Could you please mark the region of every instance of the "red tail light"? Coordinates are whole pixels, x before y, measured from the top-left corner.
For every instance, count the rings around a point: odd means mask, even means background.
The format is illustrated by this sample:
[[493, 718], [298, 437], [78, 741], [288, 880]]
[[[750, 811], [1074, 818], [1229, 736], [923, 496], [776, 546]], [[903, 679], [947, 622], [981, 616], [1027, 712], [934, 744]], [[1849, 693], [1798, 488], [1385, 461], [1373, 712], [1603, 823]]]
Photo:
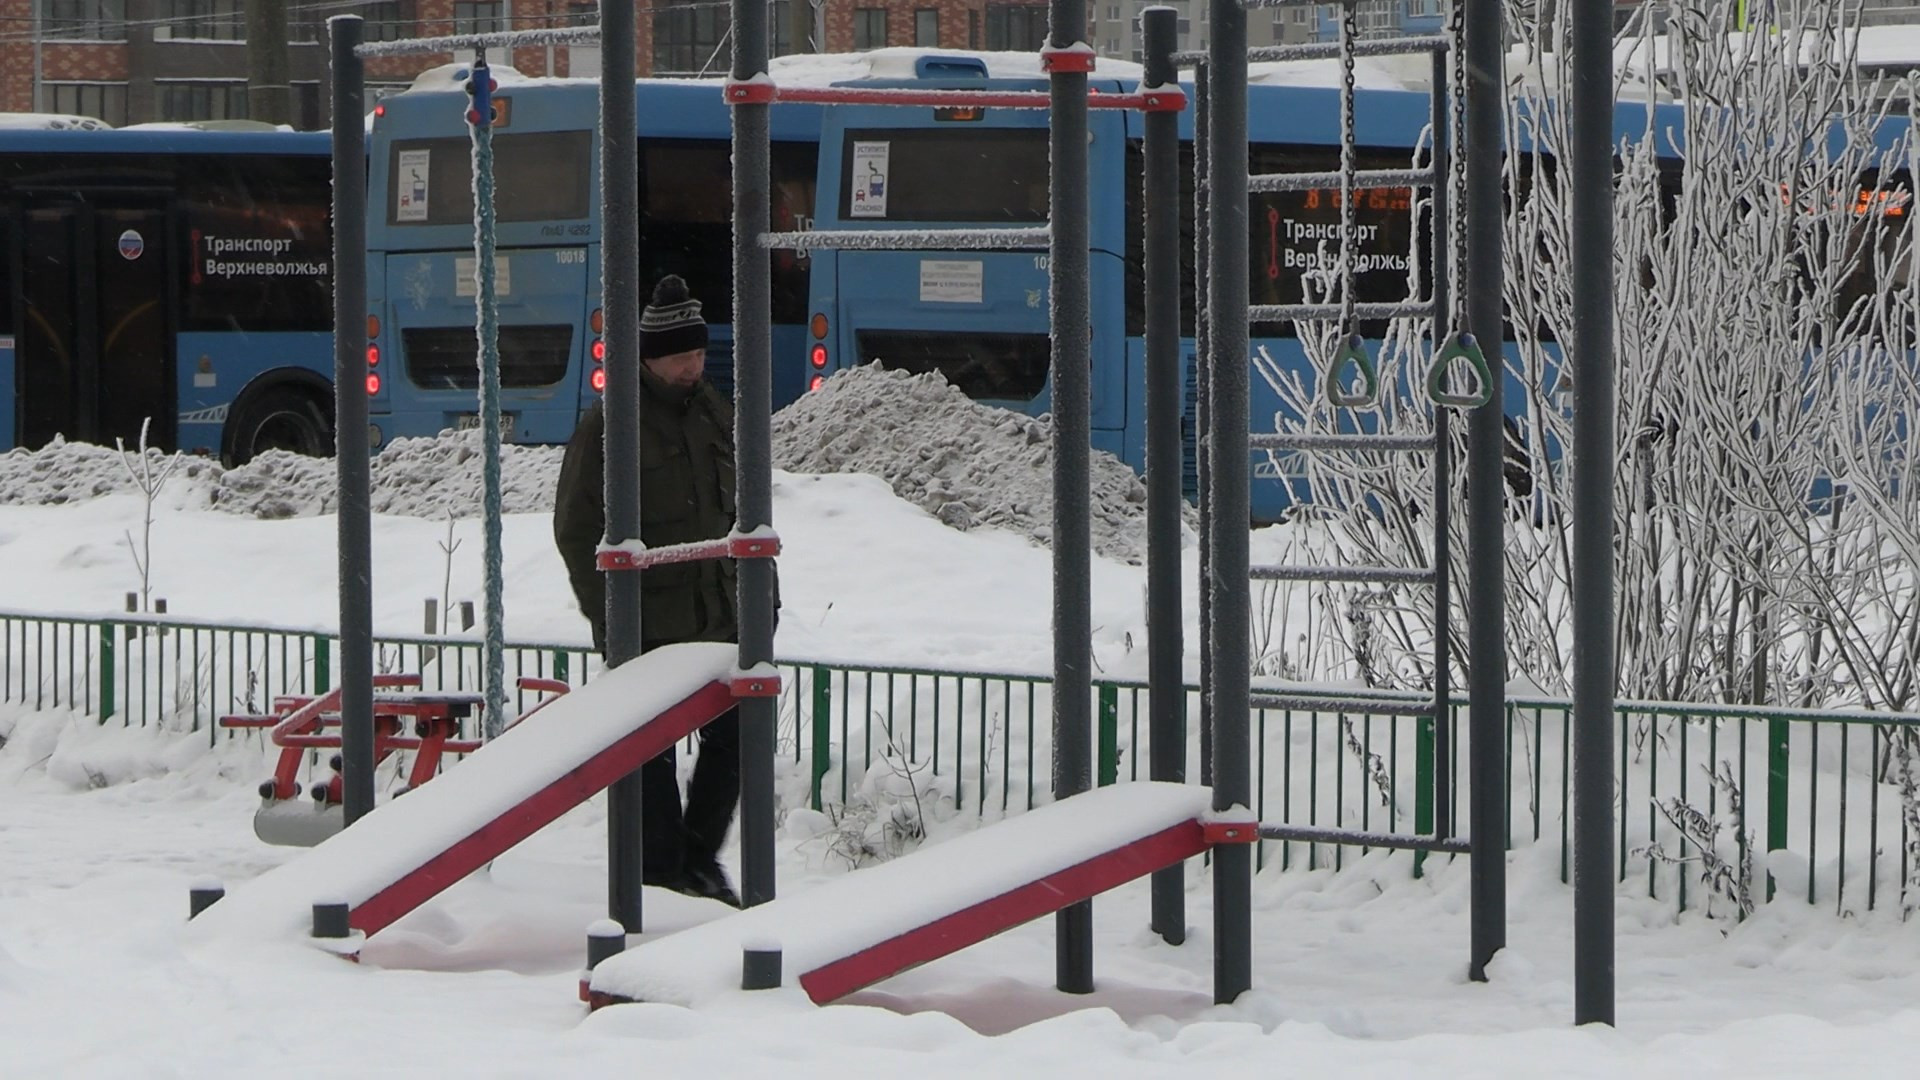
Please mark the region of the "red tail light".
[[381, 358], [379, 349], [377, 345], [369, 345], [367, 352], [367, 363], [370, 368], [375, 367], [379, 364]]
[[607, 380], [607, 374], [605, 369], [595, 369], [590, 376], [590, 384], [593, 390], [598, 393], [604, 393]]
[[604, 362], [606, 354], [606, 347], [604, 341], [595, 339], [592, 344], [590, 350], [592, 358], [596, 363], [600, 363]]
[[816, 369], [824, 369], [827, 364], [828, 356], [825, 346], [817, 344], [810, 350], [810, 363]]
[[377, 395], [380, 391], [382, 385], [380, 376], [376, 374], [368, 374], [366, 381], [367, 392], [369, 396]]
[[810, 391], [817, 391], [821, 388], [825, 381], [824, 376], [816, 375], [810, 379], [809, 388]]

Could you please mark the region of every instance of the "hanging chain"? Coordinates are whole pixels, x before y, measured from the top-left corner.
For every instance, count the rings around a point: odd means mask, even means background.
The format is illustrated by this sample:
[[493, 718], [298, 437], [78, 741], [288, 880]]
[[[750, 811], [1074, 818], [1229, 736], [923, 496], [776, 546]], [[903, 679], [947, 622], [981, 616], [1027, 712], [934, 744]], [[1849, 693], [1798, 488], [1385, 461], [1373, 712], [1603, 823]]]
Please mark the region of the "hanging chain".
[[1449, 17], [1448, 40], [1450, 83], [1450, 110], [1448, 175], [1445, 179], [1449, 189], [1449, 219], [1447, 223], [1451, 250], [1449, 262], [1448, 291], [1450, 302], [1450, 331], [1456, 334], [1465, 331], [1467, 306], [1461, 282], [1467, 258], [1466, 217], [1466, 69], [1464, 53], [1464, 0], [1451, 0]]
[[1354, 42], [1357, 35], [1355, 10], [1360, 0], [1343, 0], [1340, 36], [1340, 60], [1342, 67], [1342, 84], [1340, 100], [1342, 131], [1341, 162], [1341, 234], [1340, 263], [1342, 315], [1341, 333], [1343, 337], [1357, 333], [1354, 317], [1355, 291], [1353, 276], [1355, 229], [1354, 201], [1356, 196], [1355, 183], [1355, 67]]

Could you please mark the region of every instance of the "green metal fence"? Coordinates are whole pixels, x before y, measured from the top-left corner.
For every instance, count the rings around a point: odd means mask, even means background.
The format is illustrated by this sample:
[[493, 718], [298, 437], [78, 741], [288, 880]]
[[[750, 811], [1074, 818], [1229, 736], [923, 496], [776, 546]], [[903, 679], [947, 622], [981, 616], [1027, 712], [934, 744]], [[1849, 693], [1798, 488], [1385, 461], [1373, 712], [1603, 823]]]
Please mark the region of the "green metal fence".
[[[1731, 910], [1732, 890], [1701, 882], [1748, 859], [1755, 901], [1782, 891], [1843, 913], [1905, 902], [1909, 877], [1920, 878], [1920, 779], [1907, 754], [1920, 746], [1920, 715], [1621, 702], [1618, 707], [1619, 875], [1624, 888], [1688, 909]], [[995, 819], [1051, 800], [1051, 686], [1044, 675], [786, 661], [779, 716], [786, 802], [839, 812], [913, 802], [918, 812]], [[265, 711], [275, 695], [326, 690], [337, 664], [335, 639], [317, 631], [133, 616], [90, 619], [0, 612], [0, 705], [73, 711], [106, 722], [226, 735], [213, 722], [224, 713]], [[1432, 721], [1361, 713], [1259, 710], [1254, 717], [1256, 811], [1263, 821], [1402, 834], [1431, 833], [1436, 785], [1449, 779], [1454, 821], [1464, 822], [1465, 702], [1455, 702], [1447, 740], [1436, 740]], [[1512, 698], [1507, 706], [1508, 845], [1555, 844], [1565, 873], [1570, 810], [1569, 705], [1564, 699]], [[1095, 683], [1099, 784], [1141, 780], [1149, 737], [1147, 688], [1111, 679]], [[469, 689], [480, 683], [481, 643], [477, 638], [416, 636], [377, 638], [376, 670], [418, 672], [429, 689]], [[578, 643], [518, 643], [506, 649], [509, 673], [580, 682], [598, 670], [599, 657]], [[1374, 852], [1295, 841], [1264, 841], [1261, 865], [1335, 870]], [[1203, 782], [1198, 723], [1187, 722], [1188, 781]], [[1430, 856], [1394, 853], [1415, 874]], [[1189, 687], [1185, 716], [1198, 719], [1198, 694]]]

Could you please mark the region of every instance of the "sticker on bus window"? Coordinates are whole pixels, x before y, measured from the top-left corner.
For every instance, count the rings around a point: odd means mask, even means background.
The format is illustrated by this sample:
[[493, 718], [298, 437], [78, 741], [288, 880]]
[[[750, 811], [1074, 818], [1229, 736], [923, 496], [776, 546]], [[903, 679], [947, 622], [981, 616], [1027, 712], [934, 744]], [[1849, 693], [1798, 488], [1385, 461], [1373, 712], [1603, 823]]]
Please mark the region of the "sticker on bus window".
[[11, 351], [15, 349], [15, 338], [10, 335], [0, 335], [0, 351]]
[[428, 187], [431, 151], [427, 150], [399, 151], [395, 182], [396, 190], [396, 205], [395, 220], [402, 222], [423, 222], [429, 219]]
[[850, 185], [849, 216], [856, 218], [880, 218], [886, 216], [886, 193], [890, 144], [883, 141], [855, 141], [853, 145]]
[[983, 301], [983, 262], [976, 260], [921, 260], [919, 298], [923, 302], [979, 303]]

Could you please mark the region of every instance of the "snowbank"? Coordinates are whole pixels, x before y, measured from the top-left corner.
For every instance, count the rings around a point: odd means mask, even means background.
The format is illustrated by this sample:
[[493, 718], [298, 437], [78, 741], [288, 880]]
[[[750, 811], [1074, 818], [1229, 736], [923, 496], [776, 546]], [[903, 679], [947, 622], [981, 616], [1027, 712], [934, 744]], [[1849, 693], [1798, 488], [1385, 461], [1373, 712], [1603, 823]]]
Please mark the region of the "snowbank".
[[[775, 466], [797, 473], [861, 472], [883, 477], [899, 497], [924, 509], [952, 528], [1001, 527], [1043, 544], [1050, 539], [1052, 520], [1051, 431], [1049, 421], [974, 402], [934, 371], [919, 376], [870, 364], [842, 371], [772, 418]], [[1092, 542], [1099, 555], [1134, 564], [1144, 562], [1146, 489], [1138, 474], [1112, 455], [1095, 450], [1091, 466]]]

